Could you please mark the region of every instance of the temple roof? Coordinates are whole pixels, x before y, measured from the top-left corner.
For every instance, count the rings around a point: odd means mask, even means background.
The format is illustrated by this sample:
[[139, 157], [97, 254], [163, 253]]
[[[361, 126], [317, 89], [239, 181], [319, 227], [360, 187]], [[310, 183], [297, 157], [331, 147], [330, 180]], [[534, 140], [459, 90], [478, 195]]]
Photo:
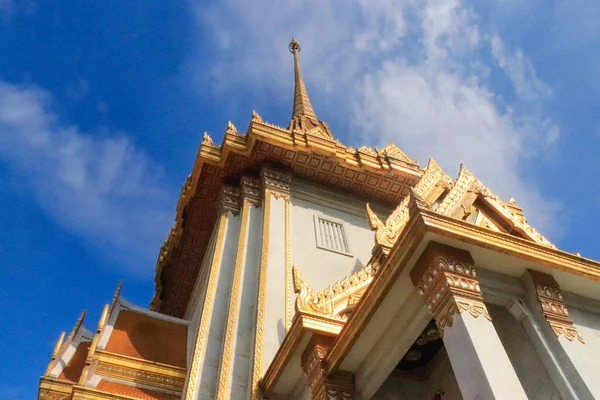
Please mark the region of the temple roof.
[[130, 310], [121, 310], [118, 315], [111, 334], [104, 350], [127, 356], [139, 358], [150, 361], [182, 367], [186, 367], [187, 326], [159, 319]]
[[176, 211], [175, 223], [159, 252], [156, 268], [156, 290], [149, 309], [182, 318], [184, 316], [217, 215], [216, 205], [219, 191], [224, 180], [238, 181], [243, 173], [256, 173], [265, 165], [291, 172], [294, 178], [305, 179], [389, 208], [395, 207], [408, 193], [409, 189], [417, 182], [423, 172], [416, 161], [405, 154], [399, 147], [392, 143], [381, 149], [364, 146], [356, 148], [345, 145], [334, 137], [326, 123], [317, 119], [307, 94], [300, 70], [298, 54], [300, 48], [298, 42], [293, 40], [289, 48], [294, 56], [295, 72], [295, 93], [292, 120], [287, 128], [265, 122], [254, 110], [246, 132], [241, 132], [229, 121], [221, 145], [215, 143], [205, 131], [193, 169], [182, 188]]

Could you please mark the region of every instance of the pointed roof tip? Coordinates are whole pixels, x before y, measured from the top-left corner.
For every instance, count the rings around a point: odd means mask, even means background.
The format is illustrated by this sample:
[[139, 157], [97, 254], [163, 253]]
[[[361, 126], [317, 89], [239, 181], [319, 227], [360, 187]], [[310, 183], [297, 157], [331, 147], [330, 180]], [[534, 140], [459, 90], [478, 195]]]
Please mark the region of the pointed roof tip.
[[301, 49], [300, 43], [293, 37], [288, 47], [289, 51], [294, 55], [294, 72], [295, 80], [294, 97], [292, 119], [299, 117], [307, 117], [316, 120], [317, 118], [309, 98], [307, 92], [302, 76], [300, 66], [298, 54]]

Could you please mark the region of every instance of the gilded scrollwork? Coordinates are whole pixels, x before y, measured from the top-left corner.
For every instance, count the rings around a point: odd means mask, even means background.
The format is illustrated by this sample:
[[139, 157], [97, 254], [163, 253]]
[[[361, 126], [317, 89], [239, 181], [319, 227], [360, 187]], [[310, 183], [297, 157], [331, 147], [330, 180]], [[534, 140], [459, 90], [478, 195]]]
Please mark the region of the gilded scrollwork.
[[212, 139], [208, 133], [208, 132], [205, 131], [203, 135], [203, 139], [202, 144], [205, 145], [214, 146], [214, 143]]
[[296, 265], [292, 268], [294, 292], [298, 294], [296, 301], [296, 310], [300, 312], [306, 312], [343, 320], [347, 319], [349, 311], [359, 302], [362, 295], [370, 283], [380, 267], [378, 261], [374, 260], [364, 268], [316, 293], [311, 286], [306, 282]]
[[472, 258], [468, 252], [432, 242], [424, 252], [411, 273], [411, 277], [419, 293], [424, 297], [429, 309], [434, 316], [439, 329], [442, 334], [445, 327], [452, 327], [453, 315], [467, 312], [476, 319], [482, 315], [491, 322], [491, 318], [481, 296], [481, 291]]
[[568, 309], [564, 301], [562, 293], [556, 281], [551, 275], [536, 271], [529, 270], [529, 274], [533, 281], [535, 292], [543, 314], [556, 336], [564, 335], [565, 338], [571, 341], [576, 337], [581, 343], [585, 343], [583, 339], [578, 332], [574, 324], [569, 315]]

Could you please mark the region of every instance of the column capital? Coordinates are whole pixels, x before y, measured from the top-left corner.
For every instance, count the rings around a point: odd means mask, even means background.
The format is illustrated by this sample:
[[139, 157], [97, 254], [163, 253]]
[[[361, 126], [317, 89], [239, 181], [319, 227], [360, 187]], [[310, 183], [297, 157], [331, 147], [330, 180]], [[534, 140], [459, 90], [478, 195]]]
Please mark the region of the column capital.
[[309, 342], [301, 358], [302, 367], [306, 377], [311, 395], [311, 399], [316, 400], [328, 399], [329, 400], [351, 400], [354, 392], [354, 377], [351, 372], [343, 371], [336, 371], [326, 377], [323, 361], [330, 345], [333, 341], [332, 337], [320, 335], [314, 335]]
[[455, 248], [435, 242], [430, 242], [411, 271], [410, 276], [419, 293], [424, 297], [429, 309], [433, 314], [442, 335], [445, 326], [452, 326], [452, 315], [466, 311], [476, 318], [482, 314], [491, 322], [491, 318], [483, 301], [473, 259], [468, 251]]
[[222, 213], [230, 212], [234, 215], [238, 215], [240, 211], [241, 206], [240, 195], [240, 191], [238, 187], [224, 184], [221, 189], [221, 192], [219, 198], [218, 207]]
[[581, 343], [585, 343], [583, 339], [580, 335], [570, 317], [559, 286], [553, 276], [542, 272], [527, 269], [527, 272], [531, 278], [537, 300], [541, 307], [542, 312], [545, 318], [557, 337], [562, 335], [571, 342], [576, 337]]
[[244, 176], [241, 178], [240, 191], [241, 201], [250, 201], [248, 202], [258, 208], [261, 204], [261, 199], [260, 180], [257, 178], [249, 176]]
[[289, 202], [291, 179], [291, 174], [289, 173], [267, 168], [262, 168], [261, 171], [262, 184], [266, 195], [272, 194], [276, 199], [282, 198]]

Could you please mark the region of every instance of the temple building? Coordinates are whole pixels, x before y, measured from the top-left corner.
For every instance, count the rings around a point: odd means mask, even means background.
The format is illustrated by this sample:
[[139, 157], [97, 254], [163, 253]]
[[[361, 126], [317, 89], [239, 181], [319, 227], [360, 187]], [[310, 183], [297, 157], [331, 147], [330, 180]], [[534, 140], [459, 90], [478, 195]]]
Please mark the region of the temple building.
[[88, 325], [83, 313], [69, 334], [61, 334], [39, 386], [39, 399], [183, 399], [187, 400], [330, 399], [485, 399], [600, 399], [600, 263], [559, 249], [529, 224], [515, 199], [501, 200], [463, 165], [454, 180], [432, 159], [423, 167], [393, 143], [381, 148], [347, 146], [338, 140], [325, 122], [318, 119], [307, 94], [299, 63], [300, 44], [294, 39], [288, 47], [293, 56], [295, 83], [291, 121], [286, 128], [270, 124], [254, 111], [245, 132], [229, 123], [220, 145], [205, 134], [191, 172], [181, 190], [173, 227], [161, 248], [156, 266], [155, 293], [148, 310], [123, 299], [120, 284], [97, 324]]

